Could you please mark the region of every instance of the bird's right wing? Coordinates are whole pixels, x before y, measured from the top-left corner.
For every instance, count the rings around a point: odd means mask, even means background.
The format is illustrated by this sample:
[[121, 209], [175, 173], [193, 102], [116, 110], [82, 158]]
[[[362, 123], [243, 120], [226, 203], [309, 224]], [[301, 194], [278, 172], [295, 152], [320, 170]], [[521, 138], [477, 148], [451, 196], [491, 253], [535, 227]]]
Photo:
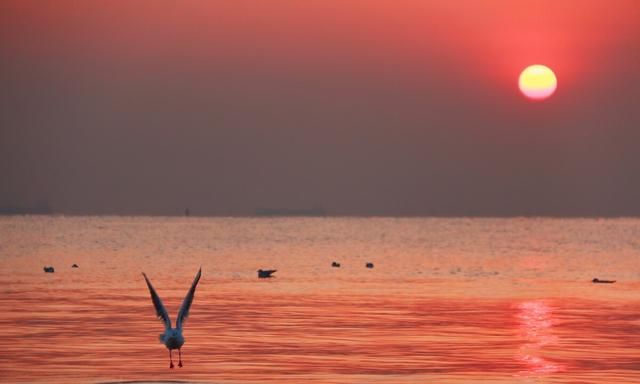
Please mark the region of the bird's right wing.
[[145, 279], [147, 285], [149, 289], [152, 301], [157, 313], [158, 318], [162, 320], [165, 326], [165, 329], [171, 329], [171, 322], [168, 313], [161, 300], [145, 273], [142, 273]]

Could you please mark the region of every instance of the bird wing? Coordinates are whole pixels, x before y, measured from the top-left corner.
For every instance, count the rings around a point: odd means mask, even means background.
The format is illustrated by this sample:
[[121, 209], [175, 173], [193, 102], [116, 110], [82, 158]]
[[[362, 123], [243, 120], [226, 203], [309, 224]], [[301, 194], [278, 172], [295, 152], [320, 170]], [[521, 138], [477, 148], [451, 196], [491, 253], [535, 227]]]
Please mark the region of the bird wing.
[[181, 307], [178, 313], [176, 322], [176, 326], [178, 329], [182, 328], [184, 322], [188, 316], [189, 312], [194, 296], [196, 288], [201, 276], [201, 267], [195, 277], [190, 289], [185, 297]]
[[171, 321], [169, 317], [168, 313], [161, 300], [145, 273], [142, 273], [145, 279], [147, 285], [149, 289], [152, 301], [156, 310], [157, 317], [162, 320], [165, 326], [165, 329], [171, 329]]

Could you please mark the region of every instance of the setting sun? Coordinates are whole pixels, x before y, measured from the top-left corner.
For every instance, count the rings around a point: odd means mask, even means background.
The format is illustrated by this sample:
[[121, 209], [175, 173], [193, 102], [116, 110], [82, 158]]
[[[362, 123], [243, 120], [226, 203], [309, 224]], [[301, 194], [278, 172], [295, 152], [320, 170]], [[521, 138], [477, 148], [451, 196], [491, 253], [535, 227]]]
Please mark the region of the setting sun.
[[553, 71], [545, 65], [531, 65], [522, 71], [519, 77], [519, 89], [527, 98], [535, 100], [542, 100], [551, 96], [555, 91], [557, 87], [557, 79]]

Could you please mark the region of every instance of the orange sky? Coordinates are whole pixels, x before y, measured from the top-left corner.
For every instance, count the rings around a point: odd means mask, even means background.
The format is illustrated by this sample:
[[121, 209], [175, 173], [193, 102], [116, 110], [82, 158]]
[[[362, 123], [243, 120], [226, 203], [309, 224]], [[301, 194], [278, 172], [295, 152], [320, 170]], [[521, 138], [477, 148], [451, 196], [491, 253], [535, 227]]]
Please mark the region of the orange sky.
[[140, 58], [147, 54], [154, 57], [178, 52], [194, 59], [219, 60], [218, 54], [246, 59], [271, 57], [277, 64], [297, 66], [302, 61], [311, 66], [318, 62], [336, 65], [350, 56], [365, 59], [399, 62], [433, 60], [432, 50], [436, 49], [441, 60], [475, 71], [502, 73], [518, 70], [533, 62], [545, 62], [570, 76], [584, 67], [598, 67], [602, 56], [634, 39], [640, 32], [640, 6], [633, 0], [600, 1], [556, 0], [530, 1], [490, 0], [478, 1], [414, 1], [286, 0], [159, 1], [109, 1], [93, 2], [57, 1], [50, 2], [20, 0], [2, 2], [2, 42], [17, 51], [37, 55], [81, 55], [103, 54], [115, 61]]

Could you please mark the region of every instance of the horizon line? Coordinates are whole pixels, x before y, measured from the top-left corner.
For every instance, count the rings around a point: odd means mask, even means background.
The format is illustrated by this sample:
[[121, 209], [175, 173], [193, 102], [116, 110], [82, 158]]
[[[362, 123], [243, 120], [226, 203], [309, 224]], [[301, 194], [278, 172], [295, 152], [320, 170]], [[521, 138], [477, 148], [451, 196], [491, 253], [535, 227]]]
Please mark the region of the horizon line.
[[171, 218], [197, 219], [216, 218], [259, 219], [290, 219], [294, 218], [307, 219], [357, 218], [404, 218], [427, 219], [537, 219], [639, 219], [640, 215], [565, 215], [537, 214], [527, 215], [523, 214], [503, 215], [453, 215], [393, 214], [337, 214], [315, 215], [281, 215], [229, 214], [191, 214], [187, 216], [183, 214], [149, 214], [151, 213], [137, 214], [101, 213], [60, 213], [12, 213], [4, 214], [0, 213], [0, 217], [32, 217], [40, 216], [63, 217], [108, 217]]

